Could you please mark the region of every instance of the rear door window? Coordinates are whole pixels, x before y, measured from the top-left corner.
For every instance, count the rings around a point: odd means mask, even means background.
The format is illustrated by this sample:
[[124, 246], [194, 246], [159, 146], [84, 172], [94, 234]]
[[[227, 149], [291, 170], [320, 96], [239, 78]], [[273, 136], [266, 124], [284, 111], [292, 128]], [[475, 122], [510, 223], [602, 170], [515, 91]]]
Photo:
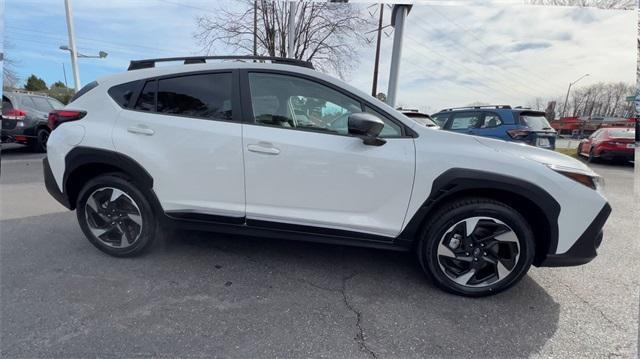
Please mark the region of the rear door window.
[[51, 104], [47, 99], [47, 98], [36, 96], [30, 96], [30, 98], [34, 105], [33, 107], [38, 111], [43, 112], [47, 112], [47, 113], [53, 110], [53, 106]]
[[489, 114], [485, 114], [483, 123], [482, 124], [481, 128], [492, 128], [500, 126], [503, 123], [500, 117], [496, 114], [492, 113], [487, 113]]
[[232, 73], [216, 73], [212, 74], [199, 74], [158, 80], [157, 113], [220, 120], [232, 120]]
[[449, 122], [448, 129], [455, 130], [462, 130], [474, 128], [478, 128], [481, 123], [481, 113], [475, 112], [464, 112], [462, 113], [457, 113], [453, 114], [452, 118]]

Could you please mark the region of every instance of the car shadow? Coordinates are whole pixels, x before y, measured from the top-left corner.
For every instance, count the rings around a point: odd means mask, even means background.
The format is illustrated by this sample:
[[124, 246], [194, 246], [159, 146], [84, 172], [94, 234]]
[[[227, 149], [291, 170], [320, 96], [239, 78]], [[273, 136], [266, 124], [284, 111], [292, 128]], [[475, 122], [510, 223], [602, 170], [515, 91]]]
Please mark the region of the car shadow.
[[[408, 253], [323, 244], [184, 231], [163, 231], [149, 253], [138, 258], [114, 258], [102, 253], [89, 244], [79, 229], [73, 211], [0, 221], [3, 249], [0, 255], [1, 293], [21, 293], [7, 297], [2, 306], [2, 314], [7, 320], [2, 328], [2, 337], [7, 349], [2, 353], [27, 355], [42, 352], [61, 352], [89, 353], [106, 341], [112, 327], [125, 328], [121, 318], [150, 325], [131, 328], [125, 343], [145, 343], [158, 334], [153, 330], [161, 320], [164, 326], [181, 329], [163, 337], [159, 348], [178, 354], [219, 339], [230, 345], [255, 347], [254, 343], [273, 342], [293, 347], [303, 339], [321, 346], [328, 356], [354, 356], [341, 351], [348, 343], [366, 353], [368, 349], [379, 357], [406, 357], [441, 356], [472, 357], [528, 356], [538, 353], [557, 329], [560, 307], [547, 292], [529, 277], [525, 277], [517, 286], [496, 296], [472, 299], [448, 294], [435, 287], [427, 280], [413, 255]], [[139, 344], [123, 345], [123, 353], [140, 353]], [[216, 327], [193, 334], [193, 328], [209, 328], [215, 318]], [[35, 344], [23, 339], [41, 335], [42, 340]], [[241, 303], [241, 311], [229, 310], [230, 303]], [[183, 316], [191, 312], [202, 313], [197, 316]], [[236, 333], [243, 342], [234, 342]], [[309, 338], [309, 331], [319, 333]], [[245, 356], [259, 353], [248, 351]]]
[[[300, 284], [332, 291], [345, 291], [362, 317], [362, 326], [366, 328], [368, 337], [378, 354], [412, 356], [405, 348], [416, 345], [415, 339], [419, 338], [422, 345], [421, 352], [436, 356], [447, 356], [453, 353], [475, 356], [479, 353], [491, 353], [496, 356], [513, 353], [513, 348], [518, 348], [518, 357], [538, 352], [556, 330], [560, 307], [534, 280], [527, 276], [515, 287], [496, 296], [481, 298], [467, 298], [443, 292], [427, 279], [413, 253], [400, 252], [307, 242], [234, 236], [180, 230], [167, 235], [156, 250], [160, 255], [201, 256], [214, 258], [221, 251], [241, 261], [250, 262], [264, 272], [283, 276]], [[397, 326], [413, 329], [410, 337], [401, 336]], [[507, 335], [504, 339], [496, 339], [496, 335]]]

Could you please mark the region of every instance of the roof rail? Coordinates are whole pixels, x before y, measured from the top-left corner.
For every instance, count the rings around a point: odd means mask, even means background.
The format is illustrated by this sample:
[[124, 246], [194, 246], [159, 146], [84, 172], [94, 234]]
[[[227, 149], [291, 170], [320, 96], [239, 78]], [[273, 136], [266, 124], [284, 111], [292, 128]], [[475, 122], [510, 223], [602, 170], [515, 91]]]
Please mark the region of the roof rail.
[[485, 108], [506, 109], [511, 109], [511, 105], [483, 105], [479, 106], [466, 106], [462, 107], [448, 108], [441, 110], [441, 112], [448, 111], [458, 110], [467, 109], [480, 109]]
[[299, 66], [314, 69], [312, 62], [295, 59], [279, 57], [243, 55], [241, 56], [230, 55], [228, 56], [202, 56], [180, 57], [161, 58], [137, 60], [131, 60], [127, 71], [148, 68], [153, 68], [157, 62], [162, 62], [183, 61], [184, 64], [189, 64], [206, 63], [206, 60], [245, 60], [268, 61], [275, 63]]
[[47, 92], [34, 91], [16, 88], [6, 88], [5, 87], [4, 92], [13, 92], [25, 94], [37, 95], [45, 97], [50, 97]]

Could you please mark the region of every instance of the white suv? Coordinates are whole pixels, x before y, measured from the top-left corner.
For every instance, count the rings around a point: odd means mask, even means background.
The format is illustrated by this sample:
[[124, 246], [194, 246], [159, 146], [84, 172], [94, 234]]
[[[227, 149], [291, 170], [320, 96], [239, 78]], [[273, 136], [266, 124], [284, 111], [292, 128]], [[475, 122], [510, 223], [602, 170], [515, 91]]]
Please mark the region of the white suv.
[[567, 156], [535, 147], [431, 129], [347, 84], [310, 68], [308, 63], [278, 58], [260, 58], [260, 62], [206, 62], [206, 58], [183, 58], [185, 65], [155, 67], [154, 63], [178, 58], [133, 61], [128, 72], [102, 78], [84, 87], [65, 109], [52, 112], [49, 119], [55, 129], [48, 140], [48, 156], [44, 161], [45, 183], [51, 195], [71, 210], [75, 209], [82, 230], [95, 247], [113, 256], [132, 256], [148, 249], [160, 229], [171, 226], [387, 249], [416, 251], [424, 271], [438, 286], [457, 294], [475, 296], [494, 294], [515, 284], [533, 264], [537, 266], [561, 266], [585, 264], [594, 258], [602, 237], [602, 228], [611, 210], [600, 190], [600, 178], [584, 164]]

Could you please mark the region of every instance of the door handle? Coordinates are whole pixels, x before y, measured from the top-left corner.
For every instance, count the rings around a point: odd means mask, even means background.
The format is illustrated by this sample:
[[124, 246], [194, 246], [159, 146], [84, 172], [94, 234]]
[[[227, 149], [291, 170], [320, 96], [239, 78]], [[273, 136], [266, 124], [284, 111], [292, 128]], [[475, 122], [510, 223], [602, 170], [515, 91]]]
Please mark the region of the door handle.
[[154, 134], [155, 133], [154, 130], [151, 129], [147, 127], [143, 127], [133, 126], [128, 128], [127, 127], [127, 131], [131, 133], [138, 134], [146, 135], [150, 136]]
[[280, 152], [280, 150], [272, 145], [273, 144], [267, 143], [262, 142], [258, 144], [251, 144], [247, 145], [247, 149], [252, 152], [273, 155], [278, 155]]

